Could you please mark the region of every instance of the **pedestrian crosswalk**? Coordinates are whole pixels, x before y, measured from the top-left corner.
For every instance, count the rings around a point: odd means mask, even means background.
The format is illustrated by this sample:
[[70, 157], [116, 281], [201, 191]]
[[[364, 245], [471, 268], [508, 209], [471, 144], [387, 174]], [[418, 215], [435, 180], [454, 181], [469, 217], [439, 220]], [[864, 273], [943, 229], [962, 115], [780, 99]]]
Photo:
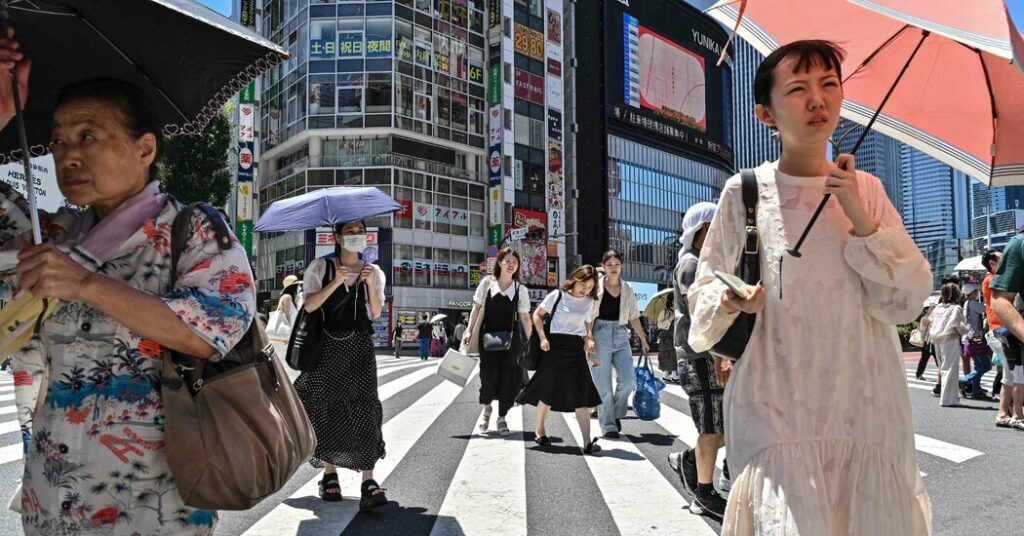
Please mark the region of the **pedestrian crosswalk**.
[[[917, 379], [915, 367], [908, 367], [905, 372], [909, 388], [914, 389], [931, 391], [938, 382], [938, 373], [933, 367], [921, 374], [923, 379]], [[983, 375], [981, 382], [982, 388], [991, 394], [996, 373], [994, 370]]]
[[[513, 407], [506, 419], [512, 434], [502, 437], [496, 433], [493, 420], [487, 434], [476, 429], [482, 412], [476, 398], [480, 380], [474, 375], [464, 388], [437, 377], [438, 361], [378, 357], [378, 392], [385, 409], [383, 432], [388, 454], [375, 467], [375, 476], [396, 504], [371, 515], [358, 512], [359, 473], [338, 471], [345, 500], [339, 503], [324, 503], [316, 496], [320, 472], [304, 467], [279, 497], [267, 501], [257, 516], [246, 517], [246, 512], [221, 512], [221, 533], [260, 536], [384, 533], [434, 536], [563, 533], [643, 535], [712, 535], [720, 531], [717, 522], [688, 513], [689, 498], [665, 459], [667, 454], [696, 444], [698, 433], [691, 420], [687, 395], [678, 384], [669, 384], [662, 393], [661, 416], [654, 422], [627, 419], [619, 439], [600, 438], [603, 451], [595, 456], [582, 456], [579, 449], [584, 443], [572, 414], [550, 414], [547, 433], [556, 441], [550, 448], [538, 448], [533, 443], [534, 407]], [[922, 435], [915, 435], [920, 466], [930, 472], [971, 462], [984, 452]], [[0, 466], [19, 461], [22, 455], [21, 436], [10, 400], [0, 400]], [[0, 373], [0, 394], [13, 383], [9, 375]], [[560, 490], [558, 497], [544, 495], [552, 489]], [[592, 421], [592, 434], [600, 433], [596, 422]], [[717, 463], [721, 470], [724, 450]]]

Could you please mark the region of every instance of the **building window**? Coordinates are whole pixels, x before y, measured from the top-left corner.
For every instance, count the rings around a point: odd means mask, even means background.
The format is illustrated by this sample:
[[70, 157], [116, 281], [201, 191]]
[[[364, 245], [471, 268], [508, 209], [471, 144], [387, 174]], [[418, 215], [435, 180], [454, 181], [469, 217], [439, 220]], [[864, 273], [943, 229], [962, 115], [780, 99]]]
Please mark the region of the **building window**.
[[366, 98], [366, 113], [387, 113], [391, 112], [391, 89], [390, 74], [384, 75], [372, 75], [367, 87]]
[[339, 114], [360, 113], [363, 111], [362, 104], [363, 90], [362, 86], [347, 86], [338, 88], [337, 110]]

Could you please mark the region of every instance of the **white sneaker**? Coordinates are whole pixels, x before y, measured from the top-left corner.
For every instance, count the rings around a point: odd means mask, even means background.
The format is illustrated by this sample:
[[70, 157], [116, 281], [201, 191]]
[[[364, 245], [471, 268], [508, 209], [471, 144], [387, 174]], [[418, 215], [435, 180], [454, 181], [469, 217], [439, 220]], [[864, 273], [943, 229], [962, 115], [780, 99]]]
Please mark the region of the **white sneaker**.
[[1007, 416], [1002, 417], [997, 417], [995, 420], [995, 426], [1003, 428], [1012, 428], [1013, 426], [1014, 418]]
[[1019, 430], [1024, 431], [1024, 419], [1018, 418], [1014, 418], [1010, 425], [1010, 426], [1015, 429]]

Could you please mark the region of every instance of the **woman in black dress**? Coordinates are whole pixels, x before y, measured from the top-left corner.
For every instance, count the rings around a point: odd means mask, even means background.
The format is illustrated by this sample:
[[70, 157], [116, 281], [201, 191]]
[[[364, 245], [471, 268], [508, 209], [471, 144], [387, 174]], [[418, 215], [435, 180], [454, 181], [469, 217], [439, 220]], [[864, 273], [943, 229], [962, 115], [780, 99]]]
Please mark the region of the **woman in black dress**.
[[342, 497], [336, 468], [341, 467], [362, 472], [360, 509], [372, 509], [388, 503], [384, 491], [373, 478], [373, 470], [378, 459], [384, 458], [385, 446], [382, 435], [382, 407], [378, 395], [375, 353], [371, 337], [372, 331], [371, 319], [379, 317], [384, 299], [385, 275], [379, 267], [364, 263], [359, 256], [366, 247], [366, 231], [364, 222], [351, 222], [335, 226], [336, 254], [314, 260], [304, 275], [305, 309], [309, 314], [323, 309], [325, 320], [320, 360], [312, 371], [304, 372], [295, 380], [295, 387], [316, 432], [317, 445], [310, 463], [316, 467], [325, 467], [325, 472], [319, 486], [319, 496], [326, 501], [340, 501]]
[[488, 351], [484, 349], [482, 339], [485, 333], [512, 332], [520, 325], [528, 338], [533, 331], [529, 315], [530, 304], [527, 289], [521, 282], [520, 269], [520, 256], [510, 248], [505, 248], [497, 255], [495, 273], [482, 280], [474, 296], [474, 305], [470, 316], [469, 323], [462, 336], [463, 353], [480, 355], [480, 377], [481, 381], [479, 401], [485, 406], [479, 427], [481, 433], [487, 432], [492, 412], [492, 401], [498, 400], [497, 431], [503, 436], [510, 434], [505, 418], [522, 384], [522, 371], [511, 349], [502, 351]]
[[[596, 351], [590, 318], [597, 291], [598, 274], [592, 266], [584, 265], [574, 271], [559, 289], [546, 296], [533, 315], [534, 326], [540, 339], [540, 346], [543, 353], [537, 370], [516, 400], [520, 404], [531, 404], [537, 406], [537, 420], [534, 442], [542, 446], [550, 444], [545, 431], [545, 418], [549, 411], [575, 413], [585, 444], [583, 450], [587, 455], [601, 451], [596, 438], [590, 439], [590, 408], [601, 404], [601, 398], [592, 378], [586, 354]], [[550, 311], [550, 333], [544, 331], [544, 316]], [[594, 359], [594, 366], [601, 364]]]

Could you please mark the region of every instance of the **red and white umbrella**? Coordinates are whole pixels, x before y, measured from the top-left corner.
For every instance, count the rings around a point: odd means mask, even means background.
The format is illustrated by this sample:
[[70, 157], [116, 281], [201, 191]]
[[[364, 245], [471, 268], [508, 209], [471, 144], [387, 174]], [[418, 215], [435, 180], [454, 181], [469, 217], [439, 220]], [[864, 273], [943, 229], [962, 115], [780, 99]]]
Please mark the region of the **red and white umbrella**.
[[[828, 39], [845, 48], [847, 55], [842, 65], [844, 98], [841, 115], [866, 126], [852, 152], [858, 148], [870, 129], [889, 135], [991, 186], [1024, 185], [1024, 41], [1012, 22], [1003, 0], [722, 0], [706, 10], [709, 15], [730, 27], [766, 56], [784, 43], [809, 39]], [[830, 196], [826, 194], [791, 252], [795, 257]]]
[[[806, 39], [828, 39], [842, 46], [848, 53], [843, 65], [845, 99], [841, 115], [866, 126], [884, 101], [884, 107], [872, 128], [914, 147], [990, 186], [1024, 185], [1024, 43], [1001, 0], [724, 0], [707, 9], [708, 14], [733, 29], [765, 56], [784, 43]], [[899, 79], [887, 103], [885, 97]]]

